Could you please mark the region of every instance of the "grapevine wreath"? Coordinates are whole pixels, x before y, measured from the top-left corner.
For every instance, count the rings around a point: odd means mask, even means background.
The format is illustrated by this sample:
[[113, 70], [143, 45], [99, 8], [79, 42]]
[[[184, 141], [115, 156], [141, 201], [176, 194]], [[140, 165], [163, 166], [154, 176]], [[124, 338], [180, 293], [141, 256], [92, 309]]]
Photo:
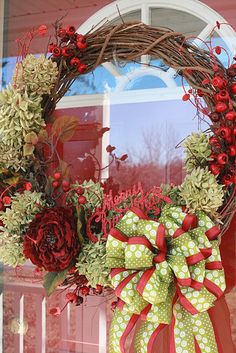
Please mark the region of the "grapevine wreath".
[[[118, 300], [112, 304], [114, 315], [110, 330], [109, 353], [125, 353], [125, 340], [139, 319], [140, 323], [135, 335], [134, 344], [136, 353], [151, 353], [156, 335], [167, 325], [171, 326], [170, 352], [194, 353], [196, 344], [201, 352], [219, 352], [208, 310], [223, 293], [225, 288], [225, 279], [219, 251], [220, 238], [228, 228], [235, 210], [236, 102], [236, 68], [235, 57], [226, 69], [218, 58], [224, 48], [212, 45], [211, 37], [202, 49], [192, 44], [183, 34], [164, 28], [151, 27], [141, 23], [106, 24], [92, 30], [84, 36], [76, 32], [73, 26], [64, 27], [58, 20], [55, 24], [55, 39], [49, 44], [48, 54], [35, 57], [29, 50], [32, 39], [47, 33], [47, 27], [43, 25], [18, 40], [19, 54], [12, 81], [0, 94], [0, 261], [11, 266], [21, 266], [28, 258], [36, 267], [36, 272], [42, 274], [45, 288], [49, 296], [58, 287], [67, 291], [65, 295], [66, 303], [81, 304], [87, 295], [105, 295], [110, 288], [114, 290]], [[56, 105], [79, 76], [88, 74], [105, 62], [115, 60], [116, 64], [138, 60], [143, 55], [149, 55], [163, 64], [174, 69], [183, 80], [183, 100], [193, 102], [201, 118], [208, 122], [208, 130], [192, 134], [184, 140], [186, 176], [182, 184], [177, 186], [169, 185], [155, 186], [147, 192], [139, 185], [130, 190], [111, 193], [108, 183], [99, 181], [99, 174], [92, 180], [72, 180], [69, 166], [61, 159], [57, 149], [59, 143], [64, 143], [72, 138], [78, 121], [72, 117], [52, 118]], [[110, 144], [106, 149], [112, 161], [119, 164], [127, 159], [127, 155], [118, 157]], [[62, 308], [50, 308], [51, 315], [59, 316]], [[98, 134], [98, 139], [110, 129], [102, 128]], [[184, 82], [189, 83], [190, 89], [185, 91]], [[221, 23], [215, 24], [220, 29]]]

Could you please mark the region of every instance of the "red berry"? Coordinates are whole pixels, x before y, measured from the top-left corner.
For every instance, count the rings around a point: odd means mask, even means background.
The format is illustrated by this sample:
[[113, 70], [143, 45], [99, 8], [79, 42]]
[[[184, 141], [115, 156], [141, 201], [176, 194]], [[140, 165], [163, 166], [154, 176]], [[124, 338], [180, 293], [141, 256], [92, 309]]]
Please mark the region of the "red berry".
[[204, 92], [202, 90], [198, 89], [197, 88], [197, 93], [199, 97], [203, 97], [204, 96]]
[[229, 155], [232, 156], [236, 156], [236, 146], [232, 145], [230, 146], [229, 147]]
[[30, 190], [32, 189], [32, 184], [30, 182], [26, 182], [24, 185], [25, 190], [29, 191]]
[[54, 172], [54, 179], [56, 180], [60, 180], [61, 178], [61, 173], [60, 172], [56, 172], [55, 174]]
[[217, 175], [220, 173], [220, 167], [219, 166], [215, 164], [211, 164], [209, 168], [212, 173], [212, 174]]
[[212, 81], [212, 85], [215, 87], [220, 88], [224, 85], [224, 83], [223, 79], [219, 76], [215, 76]]
[[95, 293], [97, 294], [101, 294], [103, 290], [103, 286], [97, 284], [96, 286]]
[[57, 46], [53, 43], [50, 43], [48, 47], [48, 51], [50, 52], [54, 51], [52, 50]]
[[226, 109], [227, 111], [227, 105], [223, 102], [218, 102], [216, 105], [216, 111], [219, 113], [221, 113], [225, 111]]
[[75, 266], [74, 266], [70, 268], [69, 273], [70, 274], [74, 274], [76, 271], [77, 270]]
[[11, 197], [7, 196], [4, 196], [2, 200], [5, 206], [6, 205], [10, 205], [11, 203]]
[[76, 306], [78, 306], [82, 304], [83, 304], [84, 299], [82, 298], [84, 297], [78, 296], [76, 303]]
[[78, 197], [78, 203], [81, 204], [86, 204], [87, 202], [87, 200], [85, 196], [82, 195]]
[[232, 133], [231, 129], [230, 129], [227, 127], [221, 127], [219, 130], [218, 134], [224, 139], [228, 138], [230, 137]]
[[60, 186], [60, 182], [56, 180], [55, 179], [52, 183], [52, 187], [55, 189], [59, 187]]
[[82, 74], [83, 73], [86, 71], [87, 67], [88, 66], [82, 63], [80, 63], [77, 67], [78, 72]]
[[62, 188], [64, 192], [65, 192], [69, 191], [70, 187], [70, 183], [68, 181], [64, 180], [62, 182]]
[[227, 175], [223, 176], [222, 180], [225, 185], [227, 186], [231, 185], [234, 181], [234, 179], [231, 174], [225, 174]]
[[203, 79], [202, 84], [205, 85], [209, 83], [209, 79], [208, 78], [204, 78], [206, 79]]
[[82, 286], [80, 289], [81, 296], [82, 295], [87, 296], [89, 294], [90, 290], [88, 286]]
[[184, 101], [188, 101], [190, 99], [190, 95], [186, 93], [186, 94], [183, 95], [182, 100]]
[[79, 37], [76, 42], [76, 45], [78, 49], [82, 50], [86, 49], [87, 45], [87, 44], [84, 38], [83, 37]]
[[228, 155], [225, 153], [220, 153], [217, 158], [218, 163], [222, 165], [227, 164], [228, 162]]
[[219, 139], [215, 136], [211, 136], [213, 137], [210, 137], [209, 141], [210, 145], [216, 145], [220, 143]]
[[84, 193], [84, 188], [83, 187], [79, 187], [76, 189], [76, 193], [79, 195], [83, 195]]
[[230, 66], [227, 70], [227, 72], [228, 76], [232, 77], [236, 76], [236, 65], [234, 64]]
[[77, 67], [80, 63], [80, 59], [75, 57], [70, 60], [70, 65], [73, 66]]
[[61, 49], [58, 47], [56, 46], [52, 49], [52, 53], [54, 57], [59, 57], [61, 54]]
[[214, 153], [211, 153], [209, 157], [209, 158], [214, 159], [218, 158], [216, 157], [218, 156]]
[[61, 38], [64, 38], [62, 37], [66, 36], [66, 30], [67, 29], [61, 28], [57, 31], [57, 36]]
[[232, 142], [232, 135], [230, 136], [226, 138], [225, 137], [225, 141], [229, 144], [233, 143]]
[[40, 35], [42, 36], [46, 35], [47, 31], [47, 26], [45, 25], [40, 25], [38, 29], [39, 36]]
[[68, 57], [72, 55], [73, 53], [71, 49], [67, 47], [63, 47], [61, 52], [64, 57]]
[[231, 89], [232, 93], [235, 94], [236, 94], [236, 82], [234, 82], [233, 84], [232, 82]]
[[225, 118], [229, 121], [233, 121], [236, 117], [236, 115], [235, 111], [230, 111], [225, 114]]
[[118, 302], [117, 301], [113, 301], [111, 304], [111, 309], [114, 310], [116, 309]]
[[233, 135], [236, 136], [236, 126], [233, 130]]
[[216, 113], [218, 112], [214, 112], [209, 115], [210, 119], [214, 122], [217, 122], [221, 119], [220, 114]]
[[225, 100], [228, 100], [229, 98], [229, 94], [227, 90], [223, 89], [218, 93], [218, 100], [223, 100], [221, 101]]
[[220, 46], [216, 46], [215, 49], [216, 54], [219, 55], [221, 54], [221, 47]]
[[70, 36], [73, 36], [74, 35], [76, 30], [74, 26], [67, 26], [66, 29], [66, 34]]
[[66, 297], [67, 301], [71, 302], [71, 303], [76, 301], [78, 298], [77, 294], [72, 292], [70, 292], [66, 294]]

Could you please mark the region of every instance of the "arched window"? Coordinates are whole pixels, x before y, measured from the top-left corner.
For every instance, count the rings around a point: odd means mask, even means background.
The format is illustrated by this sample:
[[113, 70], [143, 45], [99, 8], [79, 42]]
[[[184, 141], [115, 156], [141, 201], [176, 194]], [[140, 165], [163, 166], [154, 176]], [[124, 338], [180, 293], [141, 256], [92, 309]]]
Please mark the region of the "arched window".
[[[191, 119], [195, 114], [194, 108], [181, 102], [181, 98], [183, 94], [182, 84], [179, 76], [173, 69], [162, 65], [159, 61], [153, 59], [148, 56], [143, 56], [138, 63], [128, 63], [124, 65], [118, 65], [115, 61], [106, 63], [97, 68], [94, 72], [80, 78], [72, 87], [67, 97], [64, 97], [57, 107], [62, 108], [73, 108], [97, 106], [103, 107], [103, 112], [100, 121], [104, 126], [111, 126], [111, 133], [105, 135], [102, 142], [102, 148], [100, 152], [102, 167], [108, 163], [106, 153], [101, 153], [109, 143], [117, 144], [119, 153], [126, 153], [127, 148], [133, 156], [133, 161], [138, 163], [140, 154], [137, 145], [133, 151], [134, 139], [144, 142], [138, 147], [143, 150], [149, 148], [146, 141], [154, 137], [153, 128], [155, 116], [162, 120], [162, 125], [155, 129], [163, 130], [163, 136], [157, 138], [165, 140], [164, 145], [173, 141], [173, 146], [165, 146], [160, 158], [163, 163], [173, 156], [180, 156], [180, 153], [173, 150], [175, 141], [180, 140], [190, 132], [198, 128], [197, 119]], [[200, 46], [212, 35], [214, 43], [226, 47], [229, 53], [235, 53], [236, 39], [233, 29], [227, 25], [222, 25], [220, 30], [216, 29], [213, 31], [217, 21], [225, 23], [224, 19], [212, 9], [201, 2], [194, 0], [185, 0], [181, 1], [173, 0], [119, 0], [111, 3], [97, 12], [78, 28], [78, 33], [85, 33], [107, 21], [114, 23], [134, 21], [140, 21], [153, 26], [164, 26], [183, 33], [196, 44]], [[149, 116], [145, 116], [145, 121], [150, 133], [142, 131], [142, 117], [147, 111]], [[166, 168], [162, 180], [170, 181], [170, 169]], [[227, 57], [222, 54], [221, 59], [227, 65]], [[136, 130], [136, 135], [129, 133], [131, 128]], [[170, 134], [170, 126], [175, 126], [174, 131]], [[103, 177], [108, 177], [108, 172], [104, 170]], [[156, 145], [156, 154], [159, 149]], [[179, 119], [178, 126], [175, 122]], [[162, 119], [166, 115], [168, 119]], [[143, 135], [149, 134], [149, 138]]]

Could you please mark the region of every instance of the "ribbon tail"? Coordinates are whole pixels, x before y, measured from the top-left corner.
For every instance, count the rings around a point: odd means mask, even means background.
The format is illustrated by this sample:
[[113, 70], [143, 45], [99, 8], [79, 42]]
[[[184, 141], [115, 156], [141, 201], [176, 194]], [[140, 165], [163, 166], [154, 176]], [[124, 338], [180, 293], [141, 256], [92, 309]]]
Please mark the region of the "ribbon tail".
[[162, 324], [145, 321], [143, 321], [135, 337], [135, 353], [151, 353], [155, 339], [161, 330], [165, 327], [166, 327], [166, 324]]
[[171, 326], [170, 349], [170, 353], [195, 353], [195, 348], [194, 335], [192, 329], [191, 314], [188, 313], [179, 302], [175, 302], [173, 309], [173, 314]]
[[125, 353], [125, 342], [127, 338], [127, 337], [135, 325], [139, 317], [139, 315], [127, 312], [118, 308], [115, 311], [111, 325], [109, 337], [109, 353]]
[[179, 304], [179, 303], [175, 303], [173, 310], [173, 317], [171, 327], [170, 353], [199, 353], [197, 352], [206, 353], [218, 353], [217, 343], [216, 342], [213, 327], [209, 316], [207, 312], [200, 313], [195, 315], [192, 315]]
[[201, 353], [218, 353], [218, 349], [215, 337], [214, 331], [211, 320], [207, 311], [202, 313], [198, 314], [191, 317], [192, 324], [194, 335], [194, 336], [199, 347]]

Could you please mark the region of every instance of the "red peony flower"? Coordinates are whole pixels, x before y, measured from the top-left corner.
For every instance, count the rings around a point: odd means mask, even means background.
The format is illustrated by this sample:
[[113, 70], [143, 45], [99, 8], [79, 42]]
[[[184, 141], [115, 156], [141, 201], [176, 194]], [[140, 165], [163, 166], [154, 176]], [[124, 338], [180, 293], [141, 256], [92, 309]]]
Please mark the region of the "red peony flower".
[[41, 267], [50, 272], [63, 270], [73, 264], [80, 249], [72, 208], [56, 207], [54, 209], [46, 208], [40, 213], [36, 215], [34, 220], [30, 223], [29, 228], [24, 238], [24, 253], [25, 257], [30, 259], [32, 263], [41, 268]]

